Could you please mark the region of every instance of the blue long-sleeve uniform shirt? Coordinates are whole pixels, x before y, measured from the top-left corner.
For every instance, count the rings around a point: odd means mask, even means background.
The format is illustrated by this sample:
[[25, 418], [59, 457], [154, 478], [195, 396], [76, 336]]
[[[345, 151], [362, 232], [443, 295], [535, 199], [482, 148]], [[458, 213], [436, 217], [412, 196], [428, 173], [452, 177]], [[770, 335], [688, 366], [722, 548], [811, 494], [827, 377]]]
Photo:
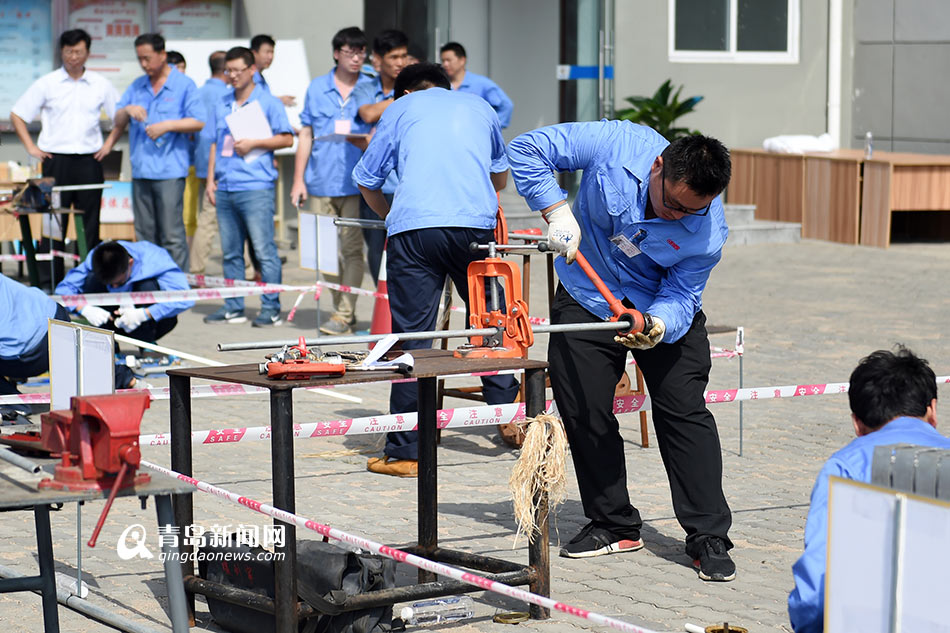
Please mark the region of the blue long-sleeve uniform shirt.
[[[308, 88], [303, 109], [300, 115], [301, 123], [312, 128], [314, 138], [334, 133], [336, 120], [348, 121], [352, 134], [366, 134], [372, 128], [357, 117], [358, 104], [356, 96], [363, 85], [371, 83], [372, 79], [361, 74], [356, 85], [347, 98], [343, 99], [335, 84], [334, 69], [325, 75], [314, 79]], [[328, 142], [314, 140], [304, 175], [304, 180], [309, 194], [315, 196], [340, 197], [360, 194], [351, 177], [351, 173], [361, 154], [361, 149], [348, 142]]]
[[[187, 278], [165, 249], [149, 242], [142, 241], [136, 242], [118, 241], [133, 259], [131, 273], [126, 283], [118, 287], [107, 287], [110, 293], [133, 292], [133, 283], [155, 278], [161, 290], [189, 290]], [[58, 295], [82, 295], [86, 278], [93, 275], [92, 269], [93, 249], [82, 263], [68, 272], [64, 279], [57, 286], [54, 292]], [[174, 316], [194, 306], [194, 301], [155, 303], [148, 310], [155, 321]]]
[[462, 82], [456, 90], [478, 95], [487, 101], [495, 111], [499, 119], [502, 128], [506, 128], [510, 125], [513, 108], [513, 103], [504, 91], [493, 81], [487, 77], [466, 70]]
[[153, 93], [148, 75], [139, 76], [126, 90], [116, 108], [121, 108], [131, 105], [139, 105], [146, 109], [148, 116], [144, 123], [130, 118], [129, 128], [130, 160], [133, 178], [160, 180], [187, 177], [193, 147], [187, 133], [169, 132], [154, 140], [149, 137], [145, 130], [147, 126], [161, 121], [189, 118], [205, 121], [207, 117], [206, 111], [193, 81], [172, 67], [165, 82], [157, 94]]
[[227, 94], [232, 92], [232, 88], [222, 80], [213, 77], [208, 79], [202, 87], [198, 89], [198, 95], [204, 105], [206, 113], [205, 125], [198, 134], [195, 146], [194, 163], [196, 170], [196, 176], [203, 179], [207, 177], [210, 146], [215, 143], [216, 127], [215, 115], [218, 105]]
[[891, 421], [876, 431], [855, 439], [830, 457], [818, 475], [812, 494], [805, 530], [805, 551], [793, 567], [795, 586], [788, 599], [788, 608], [791, 625], [796, 633], [819, 633], [824, 630], [824, 605], [828, 510], [829, 477], [834, 476], [866, 483], [870, 482], [874, 447], [902, 443], [939, 448], [950, 449], [950, 438], [944, 437], [932, 426], [921, 418], [901, 417]]
[[30, 351], [40, 343], [48, 330], [48, 319], [55, 315], [57, 304], [38, 288], [27, 287], [5, 276], [0, 273], [0, 359], [9, 360], [16, 359]]
[[[375, 76], [371, 81], [361, 82], [354, 90], [353, 98], [356, 100], [357, 109], [363, 105], [372, 104], [394, 97], [393, 89], [387, 92], [383, 90], [381, 78]], [[385, 194], [394, 194], [398, 183], [398, 176], [396, 171], [391, 171], [380, 189]], [[357, 118], [362, 127], [366, 126], [371, 132], [376, 126], [366, 124], [361, 118]], [[354, 185], [357, 183], [354, 178]]]
[[[249, 163], [235, 151], [229, 156], [223, 156], [222, 152], [225, 146], [225, 137], [231, 134], [226, 118], [235, 110], [235, 96], [233, 91], [225, 95], [219, 104], [215, 115], [216, 135], [215, 177], [218, 190], [230, 192], [252, 191], [272, 188], [278, 176], [273, 157], [273, 151], [267, 151]], [[255, 85], [249, 97], [241, 107], [245, 107], [255, 101], [259, 103], [270, 126], [273, 135], [293, 133], [283, 105], [280, 100], [266, 92], [260, 85]]]
[[449, 91], [441, 88], [432, 88], [402, 96], [387, 108], [380, 119], [375, 136], [354, 170], [355, 181], [368, 189], [379, 190], [390, 171], [397, 170], [399, 178], [391, 210], [386, 219], [388, 236], [415, 229], [442, 227], [493, 228], [496, 223], [498, 201], [489, 174], [505, 172], [509, 168], [498, 118], [487, 102], [473, 95]]
[[[657, 218], [645, 220], [651, 164], [669, 143], [652, 129], [622, 120], [551, 125], [519, 136], [509, 144], [508, 155], [516, 188], [533, 210], [540, 210], [566, 199], [566, 192], [559, 187], [554, 172], [585, 170], [572, 210], [582, 230], [580, 249], [614, 295], [628, 298], [638, 310], [660, 317], [666, 325], [665, 342], [676, 342], [686, 333], [701, 305], [701, 297], [712, 268], [719, 262], [728, 233], [720, 197], [714, 198], [707, 216], [687, 215], [676, 222]], [[594, 315], [606, 319], [612, 315], [607, 303], [578, 265], [567, 265], [563, 258], [556, 258], [556, 268], [561, 282], [573, 298]], [[622, 236], [641, 251], [636, 256], [628, 256], [611, 239]]]

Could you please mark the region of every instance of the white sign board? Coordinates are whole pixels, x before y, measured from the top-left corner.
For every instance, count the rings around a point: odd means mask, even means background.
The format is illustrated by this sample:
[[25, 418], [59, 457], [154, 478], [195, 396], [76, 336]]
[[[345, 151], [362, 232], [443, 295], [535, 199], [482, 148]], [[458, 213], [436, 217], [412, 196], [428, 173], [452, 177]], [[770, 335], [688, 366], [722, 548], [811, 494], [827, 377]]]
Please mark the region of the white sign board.
[[947, 599], [946, 571], [950, 566], [950, 504], [848, 480], [832, 477], [829, 484], [829, 532], [826, 575], [825, 630], [829, 633], [861, 632], [866, 633], [917, 632], [950, 633], [950, 603]]
[[50, 319], [49, 326], [51, 410], [69, 409], [72, 396], [114, 394], [114, 339], [111, 331]]

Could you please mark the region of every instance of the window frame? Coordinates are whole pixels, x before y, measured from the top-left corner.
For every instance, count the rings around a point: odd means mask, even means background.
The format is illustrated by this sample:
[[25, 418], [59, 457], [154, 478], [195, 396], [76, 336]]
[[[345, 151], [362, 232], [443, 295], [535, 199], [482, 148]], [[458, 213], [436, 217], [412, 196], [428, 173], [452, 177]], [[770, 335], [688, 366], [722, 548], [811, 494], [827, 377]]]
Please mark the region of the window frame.
[[799, 63], [801, 18], [800, 7], [801, 0], [787, 0], [787, 51], [737, 51], [738, 25], [738, 0], [729, 0], [729, 29], [728, 50], [723, 51], [677, 50], [675, 46], [676, 8], [677, 0], [668, 0], [668, 60], [673, 63], [725, 63], [748, 64], [795, 64]]

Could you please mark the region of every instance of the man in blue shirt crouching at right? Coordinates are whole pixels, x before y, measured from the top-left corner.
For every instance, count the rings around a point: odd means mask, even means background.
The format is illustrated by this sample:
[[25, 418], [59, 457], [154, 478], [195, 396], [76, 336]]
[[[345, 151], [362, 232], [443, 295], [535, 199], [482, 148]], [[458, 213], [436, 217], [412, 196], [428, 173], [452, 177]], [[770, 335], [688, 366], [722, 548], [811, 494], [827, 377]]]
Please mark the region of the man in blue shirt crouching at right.
[[824, 630], [824, 609], [829, 477], [833, 476], [870, 483], [872, 459], [875, 447], [902, 443], [939, 448], [950, 449], [950, 440], [936, 431], [937, 386], [935, 374], [926, 361], [900, 345], [895, 353], [879, 350], [862, 359], [850, 377], [849, 400], [856, 439], [830, 457], [819, 474], [812, 493], [805, 531], [805, 547], [803, 555], [793, 566], [795, 585], [787, 601], [791, 625], [796, 633], [819, 633]]

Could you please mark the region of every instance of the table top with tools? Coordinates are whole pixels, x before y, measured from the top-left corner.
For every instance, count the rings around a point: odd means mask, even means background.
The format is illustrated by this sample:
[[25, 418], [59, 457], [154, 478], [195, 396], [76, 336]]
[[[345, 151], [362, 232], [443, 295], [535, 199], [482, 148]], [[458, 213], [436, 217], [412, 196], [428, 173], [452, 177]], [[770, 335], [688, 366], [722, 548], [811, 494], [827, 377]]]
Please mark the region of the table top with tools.
[[[276, 390], [292, 389], [317, 386], [327, 386], [384, 381], [403, 380], [407, 377], [395, 371], [348, 371], [345, 375], [337, 377], [313, 378], [305, 380], [275, 380], [260, 374], [258, 364], [251, 363], [225, 366], [167, 370], [166, 374], [242, 384]], [[540, 369], [548, 367], [544, 361], [519, 358], [455, 358], [451, 350], [427, 349], [413, 349], [411, 353], [415, 362], [410, 378], [426, 378], [476, 372], [486, 372], [519, 369]], [[391, 351], [386, 356], [397, 357], [403, 351]]]

